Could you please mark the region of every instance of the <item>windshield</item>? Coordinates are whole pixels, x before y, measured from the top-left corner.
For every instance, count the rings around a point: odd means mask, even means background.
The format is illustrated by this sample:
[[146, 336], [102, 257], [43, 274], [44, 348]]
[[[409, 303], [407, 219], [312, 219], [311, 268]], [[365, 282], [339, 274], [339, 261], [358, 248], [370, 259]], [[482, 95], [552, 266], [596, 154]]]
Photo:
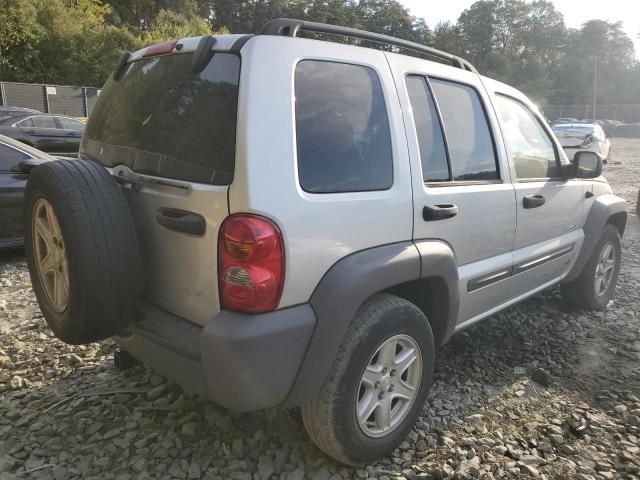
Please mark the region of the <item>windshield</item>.
[[85, 157], [111, 167], [124, 164], [136, 172], [190, 181], [222, 185], [231, 184], [234, 171], [236, 122], [240, 59], [237, 55], [217, 52], [202, 73], [194, 73], [191, 67], [193, 54], [181, 54], [157, 57], [131, 63], [118, 81], [108, 80], [88, 121], [80, 152]]

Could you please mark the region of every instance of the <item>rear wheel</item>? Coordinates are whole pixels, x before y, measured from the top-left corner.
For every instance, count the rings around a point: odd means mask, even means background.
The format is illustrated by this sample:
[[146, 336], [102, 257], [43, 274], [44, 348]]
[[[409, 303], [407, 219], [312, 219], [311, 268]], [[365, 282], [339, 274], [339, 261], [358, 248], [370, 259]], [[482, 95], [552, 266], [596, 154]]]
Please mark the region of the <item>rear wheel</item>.
[[435, 345], [429, 324], [423, 313], [412, 303], [390, 294], [377, 294], [362, 306], [347, 333], [330, 374], [319, 396], [302, 406], [303, 421], [310, 438], [326, 453], [342, 463], [357, 464], [369, 462], [392, 452], [404, 439], [420, 414], [432, 381]]
[[561, 292], [565, 301], [570, 307], [591, 310], [604, 310], [614, 295], [621, 263], [621, 240], [617, 229], [611, 225], [607, 225], [589, 260], [578, 278], [571, 282], [561, 285]]
[[85, 161], [50, 161], [31, 171], [25, 194], [25, 250], [34, 292], [45, 319], [56, 336], [67, 343], [78, 344], [99, 340], [123, 331], [133, 319], [138, 293], [139, 275], [137, 243], [133, 224], [124, 195], [114, 178], [100, 165]]

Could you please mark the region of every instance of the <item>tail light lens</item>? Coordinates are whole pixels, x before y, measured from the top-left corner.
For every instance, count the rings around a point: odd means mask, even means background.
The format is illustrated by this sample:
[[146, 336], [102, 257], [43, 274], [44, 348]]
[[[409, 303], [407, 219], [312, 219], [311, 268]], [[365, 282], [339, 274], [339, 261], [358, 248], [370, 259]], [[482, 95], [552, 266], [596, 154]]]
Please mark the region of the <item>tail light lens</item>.
[[219, 287], [222, 307], [242, 312], [259, 313], [275, 310], [279, 302], [284, 282], [284, 254], [282, 236], [277, 226], [266, 218], [248, 214], [236, 214], [227, 218], [221, 227], [219, 237]]

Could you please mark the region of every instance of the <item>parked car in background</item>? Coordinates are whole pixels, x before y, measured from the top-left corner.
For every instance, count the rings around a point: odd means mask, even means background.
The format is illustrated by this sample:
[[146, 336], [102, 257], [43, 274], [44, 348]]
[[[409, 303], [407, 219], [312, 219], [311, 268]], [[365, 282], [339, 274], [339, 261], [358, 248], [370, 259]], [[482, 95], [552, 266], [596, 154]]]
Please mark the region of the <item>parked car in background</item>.
[[611, 144], [604, 131], [600, 125], [596, 123], [573, 123], [569, 124], [556, 124], [552, 128], [570, 160], [574, 158], [575, 154], [580, 151], [590, 151], [596, 153], [602, 161], [606, 161], [609, 156]]
[[574, 123], [578, 123], [579, 121], [578, 119], [574, 118], [559, 118], [552, 123], [555, 124], [561, 124]]
[[32, 113], [43, 113], [37, 110], [24, 107], [10, 106], [0, 106], [0, 117], [5, 116], [11, 116], [27, 114]]
[[54, 158], [36, 149], [8, 137], [0, 135], [0, 248], [23, 245], [23, 202], [24, 192], [29, 173], [34, 167], [54, 159]]
[[10, 115], [0, 119], [0, 133], [51, 154], [69, 154], [78, 152], [83, 133], [86, 125], [79, 120], [70, 117], [37, 113], [24, 113], [19, 115]]

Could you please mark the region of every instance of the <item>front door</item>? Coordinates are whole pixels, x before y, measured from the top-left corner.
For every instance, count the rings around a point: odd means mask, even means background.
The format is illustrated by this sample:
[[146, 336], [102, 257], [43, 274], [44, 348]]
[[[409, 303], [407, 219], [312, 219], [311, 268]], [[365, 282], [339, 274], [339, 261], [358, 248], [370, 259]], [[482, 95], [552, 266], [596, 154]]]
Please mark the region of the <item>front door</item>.
[[587, 184], [580, 179], [563, 180], [560, 161], [560, 149], [539, 116], [523, 102], [509, 96], [496, 94], [496, 107], [501, 117], [505, 141], [509, 150], [514, 170], [517, 207], [517, 227], [514, 245], [514, 265], [512, 284], [519, 295], [555, 283], [569, 268], [580, 249], [582, 238], [583, 208]]
[[474, 321], [493, 308], [505, 302], [507, 298], [503, 285], [511, 270], [516, 218], [515, 195], [504, 153], [496, 140], [497, 122], [495, 114], [487, 105], [486, 94], [478, 76], [463, 70], [455, 70], [408, 57], [389, 56], [406, 117], [407, 133], [411, 158], [414, 199], [414, 239], [420, 248], [421, 239], [437, 239], [445, 242], [453, 249], [459, 268], [460, 311], [458, 324]]

